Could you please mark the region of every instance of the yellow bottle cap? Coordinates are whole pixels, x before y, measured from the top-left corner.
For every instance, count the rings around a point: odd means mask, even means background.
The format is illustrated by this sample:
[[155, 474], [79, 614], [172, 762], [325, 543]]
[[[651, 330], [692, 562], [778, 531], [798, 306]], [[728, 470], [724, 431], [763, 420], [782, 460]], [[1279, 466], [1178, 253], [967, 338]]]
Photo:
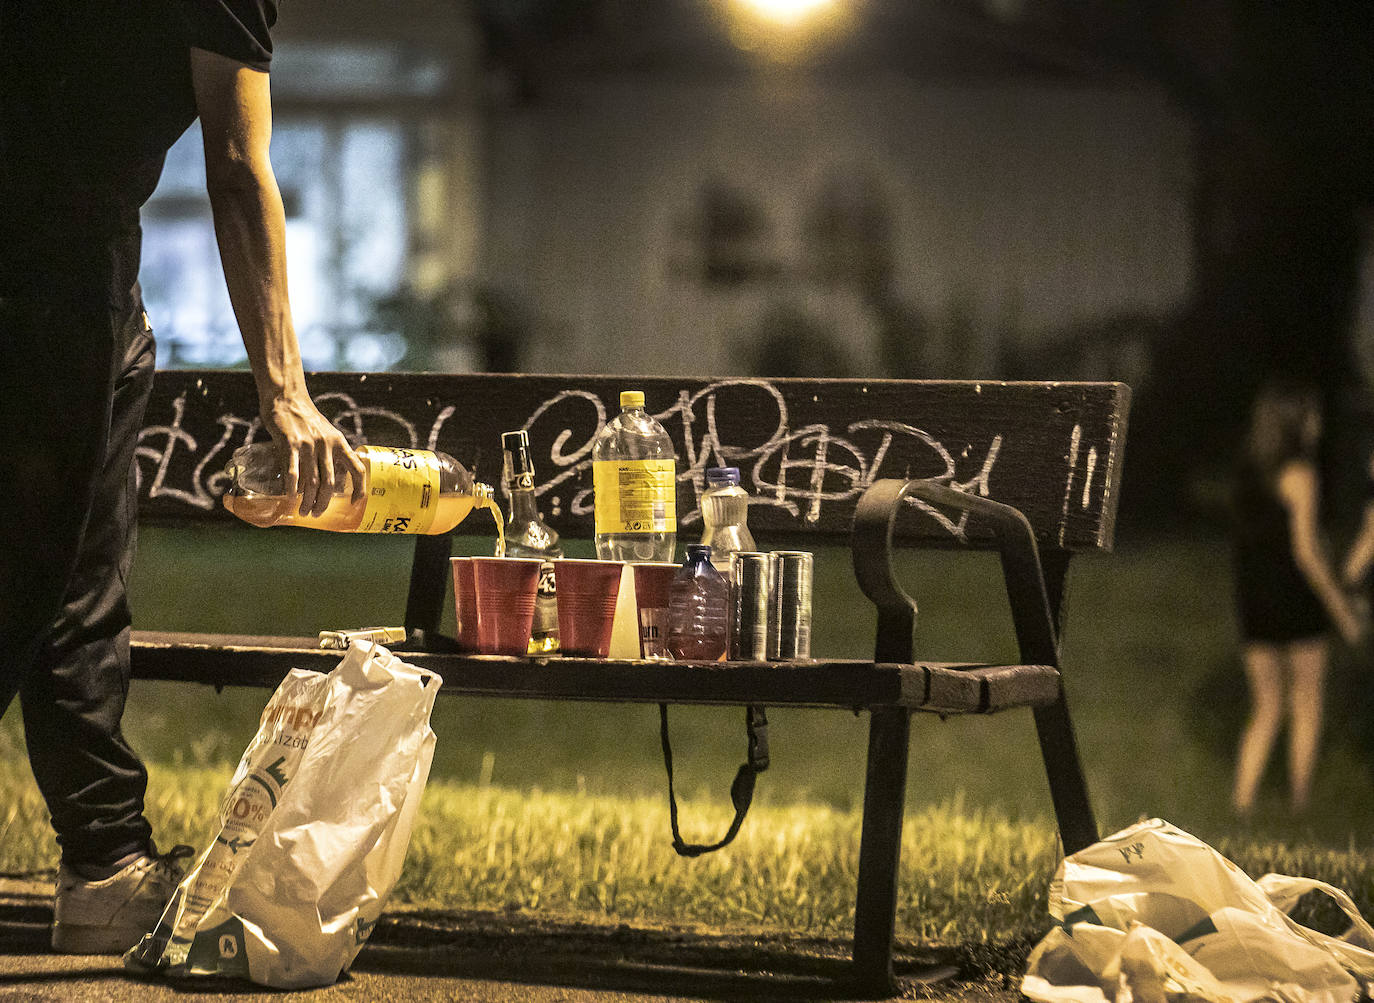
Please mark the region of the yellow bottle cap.
[[620, 398], [620, 405], [622, 409], [637, 408], [643, 408], [645, 405], [645, 397], [642, 391], [628, 391], [621, 391]]

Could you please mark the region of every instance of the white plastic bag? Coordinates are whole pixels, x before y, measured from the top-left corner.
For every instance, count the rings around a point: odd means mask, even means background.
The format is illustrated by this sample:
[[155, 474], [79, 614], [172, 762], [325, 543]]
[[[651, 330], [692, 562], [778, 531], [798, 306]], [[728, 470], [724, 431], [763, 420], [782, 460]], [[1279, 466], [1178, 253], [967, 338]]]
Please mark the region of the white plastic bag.
[[[1032, 950], [1021, 992], [1039, 1003], [1218, 1003], [1270, 1000], [1285, 1003], [1351, 1003], [1362, 990], [1358, 979], [1374, 979], [1374, 931], [1343, 892], [1313, 879], [1268, 874], [1256, 882], [1202, 841], [1158, 818], [1139, 823], [1064, 859], [1051, 886], [1049, 908], [1057, 926]], [[1288, 914], [1302, 895], [1315, 889], [1330, 895], [1352, 923], [1342, 938], [1333, 938], [1299, 925]]]
[[330, 674], [293, 669], [266, 705], [257, 734], [244, 753], [220, 808], [221, 832], [200, 855], [153, 932], [125, 956], [128, 967], [177, 975], [227, 975], [281, 988], [320, 986], [336, 981], [362, 948], [399, 876], [432, 759], [435, 737], [428, 722], [440, 683], [437, 674], [411, 666], [374, 643], [354, 642]]

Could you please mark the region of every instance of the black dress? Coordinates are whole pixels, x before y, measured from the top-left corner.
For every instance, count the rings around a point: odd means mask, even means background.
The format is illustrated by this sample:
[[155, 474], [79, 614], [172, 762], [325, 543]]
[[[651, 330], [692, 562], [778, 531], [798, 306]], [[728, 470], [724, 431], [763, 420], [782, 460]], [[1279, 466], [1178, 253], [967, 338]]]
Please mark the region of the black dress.
[[1288, 511], [1269, 480], [1249, 463], [1242, 465], [1235, 480], [1233, 550], [1236, 595], [1241, 635], [1244, 640], [1277, 643], [1317, 638], [1330, 629], [1325, 608], [1294, 561]]

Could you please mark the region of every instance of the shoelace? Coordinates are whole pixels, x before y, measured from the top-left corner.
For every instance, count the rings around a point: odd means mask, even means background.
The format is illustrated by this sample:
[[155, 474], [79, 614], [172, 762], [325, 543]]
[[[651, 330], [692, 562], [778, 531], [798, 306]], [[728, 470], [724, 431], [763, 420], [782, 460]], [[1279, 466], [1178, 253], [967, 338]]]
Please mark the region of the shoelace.
[[178, 861], [192, 857], [195, 853], [194, 847], [184, 844], [178, 844], [164, 854], [159, 854], [155, 851], [150, 855], [153, 861], [153, 870], [158, 873], [175, 881], [180, 881], [184, 870]]

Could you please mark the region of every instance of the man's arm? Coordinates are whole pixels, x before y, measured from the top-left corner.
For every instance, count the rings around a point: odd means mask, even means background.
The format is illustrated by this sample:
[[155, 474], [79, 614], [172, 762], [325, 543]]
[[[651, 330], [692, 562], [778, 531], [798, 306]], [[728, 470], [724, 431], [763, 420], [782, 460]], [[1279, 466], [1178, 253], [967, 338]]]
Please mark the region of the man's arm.
[[286, 273], [284, 208], [268, 155], [271, 126], [269, 75], [221, 55], [193, 48], [191, 52], [192, 81], [203, 133], [208, 188], [218, 245], [229, 295], [257, 385], [261, 417], [266, 430], [285, 452], [286, 492], [301, 494], [300, 512], [322, 513], [335, 488], [352, 472], [355, 498], [361, 495], [363, 466], [342, 435], [317, 409], [308, 394], [289, 305]]

